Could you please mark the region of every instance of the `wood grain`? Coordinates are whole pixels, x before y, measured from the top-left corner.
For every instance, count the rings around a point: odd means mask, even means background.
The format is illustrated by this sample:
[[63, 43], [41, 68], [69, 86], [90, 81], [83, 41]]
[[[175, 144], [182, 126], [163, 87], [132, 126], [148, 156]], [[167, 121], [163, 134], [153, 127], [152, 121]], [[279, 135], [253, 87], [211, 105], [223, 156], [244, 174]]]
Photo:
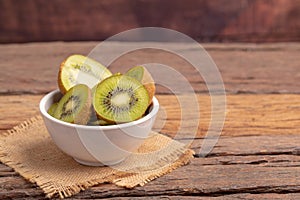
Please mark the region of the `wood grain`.
[[126, 200], [137, 200], [152, 199], [156, 200], [157, 199], [184, 200], [232, 200], [249, 199], [253, 200], [264, 199], [274, 199], [278, 200], [287, 199], [298, 199], [300, 198], [300, 194], [295, 194], [297, 193], [291, 194], [281, 194], [273, 193], [259, 194], [244, 193], [240, 194], [233, 194], [218, 196], [167, 196], [163, 195], [159, 196], [137, 197], [120, 197], [114, 198], [112, 199], [121, 200], [119, 199]]
[[[227, 136], [252, 135], [279, 134], [299, 134], [300, 124], [300, 95], [277, 94], [261, 95], [239, 94], [241, 95], [227, 95], [227, 101], [226, 118], [222, 135]], [[160, 110], [155, 124], [154, 129], [172, 137], [181, 138], [187, 138], [195, 134], [187, 132], [197, 130], [195, 137], [203, 137], [207, 132], [211, 116], [211, 108], [210, 97], [206, 95], [198, 95], [197, 98], [200, 109], [200, 121], [197, 116], [196, 110], [188, 108], [180, 107], [180, 103], [188, 101], [192, 97], [188, 96], [161, 95], [157, 95], [160, 105]], [[42, 95], [9, 95], [7, 96], [0, 96], [0, 130], [4, 131], [11, 128], [16, 125], [29, 118], [39, 114], [39, 110], [38, 105]], [[191, 122], [186, 123], [181, 127], [182, 119], [187, 119]], [[194, 124], [199, 120], [199, 127], [195, 129]], [[182, 116], [183, 110], [188, 113]], [[181, 98], [181, 102], [177, 101]]]
[[[78, 199], [100, 198], [139, 199], [154, 199], [158, 198], [191, 199], [197, 198], [208, 199], [233, 199], [244, 198], [257, 199], [266, 198], [277, 199], [286, 198], [295, 199], [299, 198], [300, 181], [300, 156], [299, 118], [300, 108], [299, 95], [281, 95], [277, 94], [263, 95], [240, 95], [227, 95], [227, 116], [222, 136], [208, 157], [202, 158], [195, 158], [190, 165], [178, 169], [173, 172], [150, 183], [143, 187], [138, 187], [132, 190], [128, 190], [108, 184], [100, 185], [78, 194], [73, 198]], [[3, 132], [31, 116], [38, 114], [38, 104], [42, 95], [8, 95], [0, 97], [0, 128]], [[0, 199], [40, 199], [44, 198], [43, 192], [33, 184], [26, 181], [10, 168], [1, 163], [0, 168]], [[157, 118], [157, 124], [161, 123], [165, 125], [161, 132], [173, 137], [180, 120], [180, 109], [177, 96], [167, 95], [158, 95], [159, 102], [164, 110]], [[192, 144], [193, 149], [198, 154], [203, 141], [202, 137], [207, 129], [210, 116], [210, 98], [205, 95], [198, 95], [198, 101], [201, 108], [201, 115], [200, 128], [197, 135]], [[186, 142], [187, 137], [176, 137], [182, 142]], [[166, 118], [167, 122], [163, 123]]]
[[[230, 94], [249, 93], [300, 93], [300, 82], [294, 80], [299, 80], [299, 64], [298, 60], [300, 49], [300, 43], [284, 43], [282, 44], [263, 44], [259, 45], [251, 44], [204, 44], [204, 46], [218, 67], [223, 79], [226, 91]], [[59, 65], [66, 57], [72, 54], [82, 54], [86, 55], [99, 43], [95, 42], [72, 42], [68, 43], [58, 42], [40, 43], [20, 44], [0, 45], [0, 57], [1, 61], [0, 66], [2, 70], [0, 76], [0, 94], [43, 94], [57, 88], [56, 82]], [[162, 51], [144, 50], [130, 53], [123, 56], [118, 59], [109, 67], [113, 72], [124, 71], [134, 65], [152, 62], [165, 64], [176, 70], [186, 78], [197, 93], [202, 93], [207, 94], [207, 88], [205, 83], [200, 74], [190, 65], [184, 60], [178, 56]], [[170, 76], [161, 72], [159, 68], [154, 70], [153, 75], [157, 82], [161, 81], [161, 76], [172, 88], [181, 86], [178, 77]], [[198, 51], [189, 45], [176, 44], [175, 46], [179, 51], [195, 57], [199, 56]], [[120, 43], [116, 42], [106, 47], [109, 54], [113, 53], [119, 48], [123, 48], [129, 43]], [[157, 94], [170, 94], [173, 92], [158, 85]]]
[[[91, 188], [74, 196], [75, 199], [106, 198], [125, 198], [140, 197], [140, 199], [162, 198], [164, 196], [177, 199], [181, 197], [188, 199], [194, 196], [206, 198], [211, 197], [218, 199], [226, 198], [231, 199], [246, 197], [249, 198], [288, 198], [295, 199], [299, 198], [300, 180], [300, 157], [299, 144], [300, 140], [298, 135], [271, 135], [262, 137], [254, 136], [226, 137], [220, 137], [217, 145], [209, 156], [204, 158], [196, 158], [192, 160], [191, 164], [178, 169], [145, 185], [145, 186], [129, 190], [118, 187], [111, 184], [103, 184]], [[4, 165], [0, 165], [0, 187], [2, 191], [0, 194], [0, 199], [19, 198], [39, 199], [45, 197], [40, 189], [35, 189], [36, 186], [26, 181], [11, 169]], [[236, 146], [232, 144], [241, 144]], [[203, 142], [199, 139], [199, 143]]]
[[[226, 114], [226, 118], [221, 136], [213, 150], [207, 157], [200, 157], [199, 153], [209, 126], [211, 118], [211, 98], [207, 93], [205, 82], [195, 74], [195, 70], [183, 60], [161, 51], [148, 50], [135, 52], [124, 55], [110, 65], [112, 71], [125, 70], [136, 63], [154, 61], [159, 58], [164, 63], [186, 76], [196, 92], [196, 98], [187, 94], [179, 94], [175, 95], [165, 87], [158, 86], [157, 95], [161, 108], [154, 128], [162, 133], [175, 138], [182, 142], [192, 142], [192, 148], [196, 151], [196, 156], [191, 163], [151, 182], [143, 187], [138, 187], [132, 190], [123, 189], [110, 184], [98, 185], [76, 195], [74, 199], [108, 198], [115, 199], [253, 199], [300, 199], [300, 139], [299, 135], [300, 125], [300, 97], [299, 66], [298, 57], [300, 50], [299, 43], [281, 44], [204, 44], [206, 48], [218, 66], [222, 75], [227, 92], [226, 101], [226, 111], [217, 110]], [[96, 42], [68, 43], [58, 42], [54, 43], [43, 43], [0, 45], [1, 72], [0, 77], [0, 134], [29, 118], [39, 114], [38, 104], [44, 94], [56, 88], [56, 76], [59, 63], [67, 56], [74, 53], [88, 54], [97, 43]], [[25, 180], [12, 169], [0, 163], [0, 199], [45, 199], [44, 194], [39, 188]], [[193, 48], [177, 45], [178, 50], [197, 56]], [[162, 74], [172, 84], [178, 85], [178, 79]], [[199, 112], [191, 106], [192, 100], [196, 100], [200, 108]], [[116, 47], [124, 48], [118, 43], [114, 43], [109, 50], [113, 54]], [[179, 134], [180, 127], [186, 130]], [[188, 106], [181, 106], [182, 101]], [[189, 123], [182, 123], [184, 118]], [[199, 125], [195, 130], [195, 122]], [[221, 119], [216, 121], [218, 123], [222, 123]]]

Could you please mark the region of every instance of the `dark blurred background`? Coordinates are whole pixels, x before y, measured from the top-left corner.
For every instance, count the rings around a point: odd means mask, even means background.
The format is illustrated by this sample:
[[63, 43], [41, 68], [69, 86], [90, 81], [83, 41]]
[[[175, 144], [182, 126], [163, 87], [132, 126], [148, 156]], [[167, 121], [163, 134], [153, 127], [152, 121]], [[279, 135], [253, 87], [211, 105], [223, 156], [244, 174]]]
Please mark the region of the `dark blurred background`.
[[300, 41], [300, 0], [187, 0], [48, 0], [0, 0], [0, 43], [40, 42], [45, 41], [94, 41], [104, 40], [108, 37], [118, 33], [129, 29], [148, 26], [163, 27], [173, 29], [184, 33], [201, 42], [275, 42]]

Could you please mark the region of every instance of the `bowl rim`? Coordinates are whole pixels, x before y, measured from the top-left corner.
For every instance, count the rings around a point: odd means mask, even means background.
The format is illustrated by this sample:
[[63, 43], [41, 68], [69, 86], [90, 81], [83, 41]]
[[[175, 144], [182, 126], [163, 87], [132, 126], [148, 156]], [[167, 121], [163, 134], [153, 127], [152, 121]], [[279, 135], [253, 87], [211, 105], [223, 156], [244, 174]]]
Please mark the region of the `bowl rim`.
[[119, 124], [103, 126], [93, 126], [74, 124], [62, 121], [53, 117], [49, 114], [48, 113], [45, 107], [46, 103], [55, 95], [60, 93], [61, 92], [57, 89], [56, 89], [43, 96], [41, 100], [40, 99], [39, 107], [41, 114], [48, 119], [56, 123], [66, 126], [74, 128], [81, 128], [93, 130], [110, 130], [124, 128], [129, 127], [140, 124], [156, 116], [157, 113], [159, 109], [159, 103], [156, 97], [154, 95], [152, 101], [153, 103], [151, 111], [145, 116], [137, 120], [130, 122]]

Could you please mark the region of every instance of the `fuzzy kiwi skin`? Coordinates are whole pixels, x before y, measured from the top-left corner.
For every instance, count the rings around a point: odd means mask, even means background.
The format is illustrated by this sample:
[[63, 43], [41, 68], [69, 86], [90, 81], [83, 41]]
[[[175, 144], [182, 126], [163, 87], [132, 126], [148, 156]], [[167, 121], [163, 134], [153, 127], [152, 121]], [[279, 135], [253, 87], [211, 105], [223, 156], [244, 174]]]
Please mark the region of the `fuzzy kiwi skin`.
[[58, 77], [57, 81], [59, 89], [62, 94], [66, 94], [67, 92], [67, 90], [64, 86], [62, 82], [62, 79], [59, 77], [62, 77], [62, 71], [64, 66], [67, 59], [66, 59], [61, 63], [58, 75]]
[[[156, 88], [155, 83], [151, 75], [147, 69], [145, 67], [141, 66], [136, 66], [128, 70], [125, 74], [126, 75], [130, 76], [137, 79], [138, 80], [142, 83], [148, 92], [149, 96], [149, 105], [150, 105], [155, 94]], [[142, 77], [140, 73], [144, 73], [142, 75]]]
[[151, 75], [147, 69], [145, 67], [144, 69], [144, 74], [141, 82], [144, 86], [148, 92], [149, 94], [149, 100], [150, 98], [149, 105], [150, 105], [155, 94], [156, 88], [155, 83]]
[[[105, 68], [105, 73], [106, 73], [104, 77], [99, 77], [99, 81], [103, 80], [103, 79], [108, 77], [112, 75], [112, 73], [104, 66], [98, 62], [92, 59], [81, 55], [75, 55], [77, 54], [73, 55], [72, 55], [65, 59], [60, 65], [60, 66], [57, 79], [58, 87], [62, 94], [64, 94], [71, 88], [66, 88], [64, 85], [62, 77], [63, 68], [64, 68], [66, 63], [68, 59], [71, 59], [75, 57], [78, 57], [83, 60], [89, 60], [89, 61]], [[73, 84], [72, 88], [74, 86]], [[96, 82], [95, 85], [97, 84]]]
[[86, 125], [90, 119], [92, 102], [92, 96], [91, 91], [88, 87], [88, 86], [81, 84], [77, 84], [79, 85], [74, 86], [62, 97], [58, 103], [58, 105], [53, 115], [56, 118], [60, 120], [64, 121], [64, 120], [60, 118], [61, 114], [60, 108], [59, 105], [64, 103], [69, 95], [69, 98], [73, 92], [73, 90], [75, 90], [79, 87], [85, 87], [87, 91], [87, 97], [86, 101], [83, 106], [81, 110], [77, 114], [72, 117], [75, 117], [71, 120], [66, 122], [74, 123], [75, 124]]
[[82, 109], [80, 113], [77, 114], [79, 115], [76, 115], [74, 119], [74, 123], [77, 124], [86, 125], [88, 123], [90, 116], [91, 112], [90, 114], [90, 109], [92, 105], [92, 99], [91, 90], [87, 90], [89, 91], [88, 93], [88, 97], [87, 102]]

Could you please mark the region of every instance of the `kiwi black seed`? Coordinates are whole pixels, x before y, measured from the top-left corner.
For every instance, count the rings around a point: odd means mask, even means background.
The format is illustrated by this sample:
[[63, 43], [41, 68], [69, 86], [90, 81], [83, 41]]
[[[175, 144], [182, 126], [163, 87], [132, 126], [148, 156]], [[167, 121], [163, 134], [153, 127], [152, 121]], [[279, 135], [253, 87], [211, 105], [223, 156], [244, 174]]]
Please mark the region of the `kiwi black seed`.
[[107, 121], [118, 123], [128, 122], [133, 121], [140, 118], [144, 114], [147, 109], [149, 101], [149, 95], [147, 91], [143, 85], [139, 81], [134, 78], [124, 75], [114, 75], [104, 80], [97, 85], [93, 98], [93, 105], [96, 112], [100, 119]]
[[54, 117], [63, 121], [72, 123], [86, 125], [90, 117], [91, 103], [91, 91], [88, 86], [87, 86], [83, 84], [78, 84], [73, 87], [69, 90], [67, 92], [61, 99], [58, 103], [57, 107], [53, 115]]

